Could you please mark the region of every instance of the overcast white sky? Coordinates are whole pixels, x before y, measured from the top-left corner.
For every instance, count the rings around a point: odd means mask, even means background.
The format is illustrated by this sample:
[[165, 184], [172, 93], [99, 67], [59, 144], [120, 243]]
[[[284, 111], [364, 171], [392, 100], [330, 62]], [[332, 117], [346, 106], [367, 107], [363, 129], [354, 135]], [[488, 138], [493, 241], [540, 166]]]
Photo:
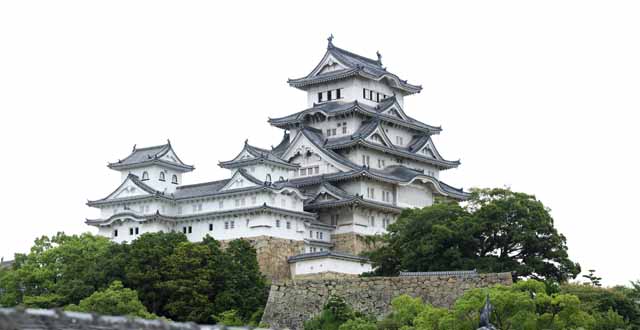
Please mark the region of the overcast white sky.
[[324, 55], [327, 35], [335, 34], [334, 44], [372, 58], [379, 49], [388, 69], [415, 84], [423, 84], [423, 93], [404, 99], [407, 113], [425, 122], [445, 128], [435, 141], [445, 158], [462, 160], [461, 167], [442, 174], [445, 182], [466, 188], [510, 186], [515, 190], [534, 194], [551, 209], [558, 229], [567, 236], [571, 257], [582, 264], [584, 270], [595, 268], [609, 286], [640, 278], [639, 247], [640, 231], [636, 192], [640, 183], [638, 113], [640, 106], [640, 3], [636, 1], [450, 1], [425, 2], [326, 1], [314, 3], [303, 1], [79, 1], [0, 1], [0, 98], [1, 190], [0, 255], [10, 260], [14, 252], [26, 252], [36, 237], [61, 231], [76, 233], [92, 230], [82, 222], [98, 213], [84, 205], [87, 199], [103, 198], [119, 185], [119, 176], [105, 165], [127, 155], [133, 146], [162, 144], [169, 138], [183, 160], [197, 167], [184, 181], [189, 184], [228, 176], [216, 163], [234, 157], [246, 139], [265, 148], [280, 141], [281, 131], [268, 125], [266, 120], [305, 109], [305, 93], [287, 86], [286, 79], [306, 75]]

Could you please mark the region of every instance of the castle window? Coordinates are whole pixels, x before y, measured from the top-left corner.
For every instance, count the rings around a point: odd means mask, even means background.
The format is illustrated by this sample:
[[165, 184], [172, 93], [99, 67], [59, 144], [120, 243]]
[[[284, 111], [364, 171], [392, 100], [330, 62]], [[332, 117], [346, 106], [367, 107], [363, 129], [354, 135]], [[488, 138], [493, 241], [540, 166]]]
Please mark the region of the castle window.
[[326, 135], [327, 137], [331, 136], [331, 129], [327, 129], [326, 131]]
[[183, 227], [182, 230], [183, 228], [183, 233], [186, 234], [187, 232], [187, 227]]
[[116, 230], [118, 229], [114, 230], [113, 235], [114, 237], [118, 237], [118, 230]]
[[221, 200], [219, 202], [219, 209], [222, 209], [224, 206], [224, 202], [225, 201]]
[[192, 226], [188, 226], [188, 233], [191, 234], [192, 232]]
[[270, 183], [272, 179], [271, 180], [271, 176], [272, 175], [268, 174], [266, 176], [266, 182]]
[[213, 224], [209, 224], [209, 231], [213, 231]]
[[341, 90], [343, 89], [336, 89], [336, 99], [340, 99], [342, 98], [341, 95]]
[[312, 238], [313, 238], [313, 231], [310, 230], [309, 233], [309, 237]]
[[227, 221], [225, 221], [224, 224], [225, 229], [229, 229], [229, 222]]
[[323, 95], [322, 94], [324, 93], [320, 92], [316, 95], [318, 95], [318, 103], [324, 102], [323, 101], [323, 97], [322, 97]]
[[134, 229], [133, 228], [129, 228], [129, 234], [131, 237], [134, 233]]
[[286, 229], [291, 229], [291, 223], [292, 222], [288, 221], [286, 223]]
[[330, 90], [328, 91], [327, 92], [327, 100], [330, 101], [332, 100], [332, 91]]
[[178, 184], [178, 179], [177, 175], [173, 174], [175, 175], [172, 175], [172, 183], [174, 184]]
[[331, 132], [334, 137], [337, 133], [336, 127], [335, 129], [334, 127], [331, 131]]
[[370, 225], [373, 227], [375, 227], [375, 217], [372, 215], [370, 218]]
[[149, 176], [147, 171], [144, 171], [142, 175], [142, 180], [144, 181], [149, 179]]
[[342, 127], [342, 134], [346, 134], [347, 132], [347, 123], [345, 122], [343, 122]]
[[230, 221], [230, 228], [233, 229], [235, 228], [235, 221]]
[[137, 227], [135, 227], [135, 235], [138, 235], [139, 233], [139, 228]]
[[159, 179], [159, 181], [165, 181], [165, 174], [164, 172], [160, 172]]
[[275, 225], [276, 223], [276, 227], [279, 228], [280, 228], [281, 224], [280, 225], [280, 221], [281, 220], [277, 219]]

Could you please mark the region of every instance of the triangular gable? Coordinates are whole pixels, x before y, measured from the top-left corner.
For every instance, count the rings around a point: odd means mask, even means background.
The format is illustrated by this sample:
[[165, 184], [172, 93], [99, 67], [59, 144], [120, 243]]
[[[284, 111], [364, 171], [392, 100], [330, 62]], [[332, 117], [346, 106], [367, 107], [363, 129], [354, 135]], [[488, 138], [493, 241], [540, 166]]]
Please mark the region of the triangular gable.
[[318, 203], [318, 202], [337, 201], [342, 199], [342, 197], [323, 186], [321, 186], [319, 190], [315, 195], [309, 202], [309, 204]]
[[257, 179], [251, 177], [242, 170], [237, 170], [227, 184], [220, 189], [220, 191], [224, 191], [245, 188], [254, 187], [258, 186]]
[[169, 149], [162, 157], [161, 159], [174, 163], [180, 164], [181, 163], [179, 160], [179, 159], [175, 153], [172, 149]]
[[348, 166], [337, 161], [333, 159], [323, 149], [318, 147], [308, 138], [300, 130], [287, 149], [283, 154], [282, 158], [286, 161], [289, 161], [293, 158], [298, 155], [305, 155], [308, 153], [317, 154], [323, 161], [332, 165], [336, 168], [342, 171], [347, 171], [351, 169]]
[[132, 176], [128, 176], [118, 188], [103, 200], [111, 200], [116, 199], [133, 197], [142, 196], [148, 196], [152, 195], [150, 192], [151, 188], [142, 184], [138, 183]]
[[441, 160], [443, 160], [442, 156], [440, 155], [435, 146], [435, 145], [431, 139], [430, 137], [429, 139], [425, 144], [418, 152], [420, 155], [431, 158]]
[[365, 139], [370, 141], [374, 143], [380, 144], [390, 148], [392, 148], [393, 145], [385, 132], [385, 131], [381, 126], [379, 122], [375, 130], [368, 135]]
[[393, 103], [392, 103], [384, 110], [380, 113], [390, 116], [404, 120], [408, 120], [409, 117], [406, 114], [398, 102], [394, 99]]
[[348, 69], [348, 66], [338, 60], [328, 51], [327, 51], [320, 62], [314, 69], [307, 77], [311, 77], [326, 73], [327, 73], [343, 69]]

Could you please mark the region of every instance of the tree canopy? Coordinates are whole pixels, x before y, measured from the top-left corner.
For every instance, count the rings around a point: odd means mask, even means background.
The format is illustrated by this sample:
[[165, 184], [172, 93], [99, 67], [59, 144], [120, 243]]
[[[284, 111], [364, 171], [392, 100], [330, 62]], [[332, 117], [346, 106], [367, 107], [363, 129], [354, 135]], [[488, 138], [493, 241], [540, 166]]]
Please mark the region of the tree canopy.
[[118, 281], [114, 281], [107, 289], [95, 292], [87, 298], [82, 299], [78, 305], [71, 304], [65, 308], [67, 310], [81, 312], [92, 312], [107, 315], [127, 315], [150, 319], [156, 317], [148, 312], [146, 308], [138, 298], [138, 294], [135, 290], [124, 288], [122, 282]]
[[[142, 315], [149, 313], [179, 321], [191, 321], [201, 323], [214, 323], [217, 315], [229, 315], [229, 311], [245, 322], [258, 323], [268, 295], [268, 287], [265, 277], [260, 273], [255, 250], [246, 240], [229, 241], [227, 249], [222, 249], [219, 242], [209, 237], [198, 243], [189, 242], [182, 233], [145, 233], [129, 244], [116, 244], [105, 238], [89, 234], [75, 235], [58, 234], [51, 238], [45, 236], [36, 240], [28, 255], [17, 254], [13, 268], [0, 271], [0, 306], [18, 306], [45, 308], [58, 308], [68, 306], [72, 309], [109, 313], [123, 312], [127, 314]], [[126, 299], [127, 303], [122, 306], [108, 304], [119, 298]], [[140, 310], [137, 301], [145, 308]]]
[[388, 231], [381, 239], [383, 244], [368, 254], [376, 268], [374, 275], [395, 275], [402, 271], [434, 271], [464, 269], [476, 269], [483, 272], [512, 272], [518, 278], [551, 279], [562, 282], [576, 277], [580, 272], [580, 265], [569, 259], [566, 238], [557, 231], [548, 209], [534, 196], [505, 189], [482, 189], [473, 191], [470, 199], [464, 207], [457, 203], [442, 201], [421, 209], [405, 209], [395, 223], [389, 226]]

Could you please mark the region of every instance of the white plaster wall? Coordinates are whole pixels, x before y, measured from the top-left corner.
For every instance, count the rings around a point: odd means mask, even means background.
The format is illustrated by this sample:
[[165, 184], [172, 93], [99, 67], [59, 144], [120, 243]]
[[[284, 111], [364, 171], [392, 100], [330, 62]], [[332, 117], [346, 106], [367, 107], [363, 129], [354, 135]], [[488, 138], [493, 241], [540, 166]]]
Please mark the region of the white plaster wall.
[[[174, 192], [177, 186], [182, 183], [182, 173], [169, 169], [164, 168], [156, 165], [151, 166], [123, 171], [121, 171], [121, 183], [125, 180], [129, 173], [136, 175], [141, 181], [143, 177], [143, 172], [147, 171], [149, 175], [149, 180], [142, 181], [142, 182], [159, 191], [164, 191], [170, 193]], [[172, 184], [172, 177], [174, 174], [177, 175], [178, 180], [178, 184]], [[165, 182], [159, 180], [160, 173], [161, 171], [165, 173]]]
[[[413, 137], [417, 132], [406, 128], [400, 127], [393, 127], [390, 125], [383, 123], [382, 126], [384, 128], [385, 132], [392, 143], [397, 146], [407, 148]], [[402, 137], [402, 144], [397, 143], [396, 137]]]
[[420, 208], [432, 205], [433, 203], [433, 192], [426, 185], [412, 184], [404, 186], [398, 186], [398, 198], [397, 202], [399, 207], [409, 207]]
[[271, 175], [271, 182], [277, 182], [281, 176], [285, 180], [289, 178], [290, 174], [290, 169], [271, 165], [261, 164], [257, 165], [252, 165], [243, 167], [249, 174], [253, 176], [257, 179], [261, 181], [267, 181], [267, 174]]
[[371, 271], [372, 269], [371, 264], [367, 263], [362, 263], [358, 261], [352, 261], [327, 257], [323, 258], [304, 260], [290, 264], [292, 276], [299, 275], [314, 274], [327, 272], [331, 272], [356, 275]]

